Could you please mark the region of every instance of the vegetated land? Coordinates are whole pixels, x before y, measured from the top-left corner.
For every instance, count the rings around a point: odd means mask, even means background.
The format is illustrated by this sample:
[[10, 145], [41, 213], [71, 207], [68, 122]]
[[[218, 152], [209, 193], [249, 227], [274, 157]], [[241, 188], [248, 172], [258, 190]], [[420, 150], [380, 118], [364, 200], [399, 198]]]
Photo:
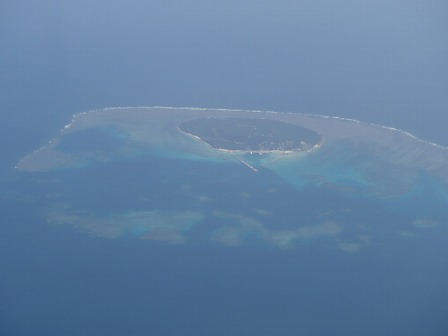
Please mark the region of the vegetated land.
[[296, 125], [275, 120], [268, 119], [242, 118], [202, 118], [189, 121], [182, 124], [179, 127], [182, 131], [196, 136], [213, 147], [219, 149], [236, 150], [259, 151], [272, 151], [276, 150], [285, 151], [297, 151], [314, 146], [321, 141], [321, 136], [312, 130]]

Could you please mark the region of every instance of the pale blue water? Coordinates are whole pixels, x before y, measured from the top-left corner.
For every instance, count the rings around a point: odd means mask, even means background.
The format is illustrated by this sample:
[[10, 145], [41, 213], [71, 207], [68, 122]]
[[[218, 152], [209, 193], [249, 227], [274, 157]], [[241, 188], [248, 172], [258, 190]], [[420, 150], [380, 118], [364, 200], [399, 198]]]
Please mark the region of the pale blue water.
[[[272, 173], [263, 171], [268, 178], [260, 180], [245, 167], [211, 166], [206, 163], [179, 161], [174, 167], [167, 161], [132, 163], [131, 173], [123, 175], [114, 167], [98, 166], [83, 170], [19, 175], [12, 169], [19, 159], [46, 142], [77, 112], [110, 106], [146, 105], [201, 106], [307, 112], [348, 117], [406, 129], [426, 139], [446, 145], [448, 65], [446, 37], [446, 4], [437, 0], [414, 4], [407, 1], [382, 1], [338, 4], [325, 1], [286, 2], [279, 5], [277, 1], [185, 4], [179, 1], [124, 2], [120, 1], [41, 1], [34, 3], [6, 1], [0, 5], [1, 120], [0, 145], [1, 167], [0, 216], [0, 335], [418, 335], [445, 336], [447, 332], [447, 203], [436, 182], [426, 178], [407, 198], [395, 200], [372, 199], [319, 188], [296, 190]], [[368, 228], [373, 243], [352, 254], [337, 247], [338, 241], [326, 238], [303, 240], [293, 249], [283, 250], [256, 239], [238, 246], [223, 246], [208, 237], [219, 222], [217, 218], [191, 230], [189, 243], [177, 245], [137, 239], [139, 231], [113, 239], [91, 236], [70, 226], [51, 226], [45, 222], [45, 210], [56, 200], [76, 202], [78, 207], [100, 213], [148, 206], [141, 198], [149, 198], [156, 209], [217, 209], [217, 204], [199, 203], [194, 199], [166, 191], [192, 180], [195, 194], [213, 196], [223, 209], [260, 218], [267, 217], [252, 210], [254, 206], [274, 210], [279, 215], [267, 224], [288, 227], [298, 218], [306, 224], [327, 209], [354, 209], [333, 212], [333, 219], [347, 227], [343, 238], [359, 241], [360, 224]], [[412, 227], [416, 235], [400, 235], [416, 217], [429, 216], [440, 224], [434, 229], [429, 222]], [[263, 191], [275, 186], [282, 197], [275, 203]], [[256, 196], [243, 202], [234, 196], [242, 189]], [[222, 174], [231, 176], [230, 180], [220, 181]]]

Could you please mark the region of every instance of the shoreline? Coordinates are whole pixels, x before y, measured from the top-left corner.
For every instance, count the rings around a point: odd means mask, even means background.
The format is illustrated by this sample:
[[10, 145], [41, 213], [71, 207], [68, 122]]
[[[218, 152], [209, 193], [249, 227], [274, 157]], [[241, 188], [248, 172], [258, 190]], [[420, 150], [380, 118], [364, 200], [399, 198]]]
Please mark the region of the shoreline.
[[278, 155], [280, 156], [268, 162], [261, 165], [263, 167], [273, 164], [284, 159], [288, 157], [296, 157], [301, 155], [304, 156], [312, 153], [320, 149], [325, 142], [325, 138], [323, 136], [321, 141], [313, 146], [302, 149], [296, 150], [280, 150], [276, 149], [270, 150], [258, 150], [236, 149], [217, 148], [213, 146], [201, 138], [200, 136], [181, 130], [180, 127], [177, 127], [178, 131], [183, 134], [191, 138], [204, 144], [211, 150], [217, 152], [225, 153], [251, 170], [255, 172], [260, 170], [249, 163], [245, 160], [236, 156], [237, 155], [267, 155]]

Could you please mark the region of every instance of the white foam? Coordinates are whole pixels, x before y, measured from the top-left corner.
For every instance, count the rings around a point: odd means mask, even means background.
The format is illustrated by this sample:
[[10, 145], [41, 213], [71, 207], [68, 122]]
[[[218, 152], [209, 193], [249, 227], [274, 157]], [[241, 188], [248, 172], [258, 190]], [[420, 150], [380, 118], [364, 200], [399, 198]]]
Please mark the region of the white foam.
[[[254, 110], [232, 109], [219, 108], [197, 107], [190, 107], [186, 106], [182, 107], [164, 106], [159, 106], [122, 106], [108, 107], [100, 109], [95, 109], [83, 112], [80, 112], [72, 115], [71, 121], [61, 129], [60, 134], [71, 128], [78, 120], [78, 119], [87, 114], [105, 111], [127, 110], [144, 109], [156, 109], [179, 110], [204, 111], [213, 111], [262, 113], [281, 114], [302, 116], [316, 118], [322, 118], [355, 123], [360, 124], [362, 123], [369, 126], [376, 127], [401, 134], [421, 143], [443, 150], [448, 150], [448, 146], [443, 146], [420, 138], [409, 132], [396, 128], [388, 126], [380, 125], [374, 123], [362, 122], [356, 119], [333, 116], [314, 114], [304, 113], [282, 112], [266, 110]], [[19, 162], [16, 167], [18, 166], [29, 157], [43, 150], [48, 145], [45, 145], [29, 154], [21, 160]], [[56, 137], [49, 141], [50, 145], [56, 138]]]
[[69, 128], [76, 120], [80, 116], [88, 113], [92, 113], [102, 111], [114, 110], [137, 109], [161, 109], [182, 110], [205, 111], [216, 111], [239, 112], [264, 113], [296, 115], [318, 118], [323, 118], [355, 123], [359, 124], [363, 123], [373, 127], [377, 127], [402, 134], [420, 142], [443, 150], [448, 150], [448, 146], [443, 146], [420, 138], [409, 132], [397, 128], [361, 121], [356, 119], [333, 116], [314, 114], [304, 113], [282, 112], [266, 110], [253, 110], [233, 109], [217, 108], [195, 107], [190, 107], [186, 106], [182, 107], [164, 106], [130, 106], [108, 107], [101, 109], [90, 110], [90, 111], [74, 114], [72, 120], [65, 128]]

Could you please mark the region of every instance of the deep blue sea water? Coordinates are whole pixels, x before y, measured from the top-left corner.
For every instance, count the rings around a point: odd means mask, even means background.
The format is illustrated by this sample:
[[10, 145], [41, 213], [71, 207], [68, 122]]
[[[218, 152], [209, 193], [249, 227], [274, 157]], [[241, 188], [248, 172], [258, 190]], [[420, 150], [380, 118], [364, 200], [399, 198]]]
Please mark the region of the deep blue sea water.
[[22, 209], [11, 208], [9, 215], [17, 225], [7, 235], [22, 243], [2, 247], [4, 274], [2, 282], [9, 290], [3, 296], [2, 323], [5, 334], [31, 334], [40, 332], [47, 334], [143, 334], [147, 332], [177, 334], [179, 330], [200, 335], [242, 333], [251, 335], [279, 333], [290, 334], [294, 331], [318, 335], [330, 332], [376, 334], [419, 334], [443, 335], [446, 315], [445, 288], [446, 271], [439, 266], [447, 264], [439, 252], [444, 249], [444, 240], [439, 237], [425, 237], [416, 243], [408, 244], [386, 251], [376, 248], [356, 255], [334, 254], [318, 245], [287, 252], [257, 248], [177, 247], [155, 244], [130, 239], [114, 240], [91, 238], [68, 231], [49, 228], [26, 215], [17, 216], [17, 212], [24, 213]]
[[[85, 168], [45, 173], [23, 173], [5, 189], [8, 197], [2, 209], [2, 237], [10, 237], [2, 243], [3, 287], [9, 289], [2, 294], [2, 327], [5, 334], [89, 335], [108, 334], [176, 334], [217, 335], [241, 334], [248, 335], [296, 334], [321, 335], [329, 333], [375, 335], [444, 335], [445, 325], [448, 266], [445, 257], [447, 228], [422, 229], [417, 238], [399, 238], [398, 230], [408, 226], [414, 211], [421, 215], [429, 210], [419, 198], [397, 201], [355, 197], [337, 191], [314, 187], [297, 190], [270, 171], [255, 173], [239, 164], [219, 164], [200, 161], [138, 157], [109, 164], [100, 164]], [[330, 209], [337, 213], [330, 217], [344, 226], [343, 238], [356, 238], [358, 224], [362, 222], [371, 236], [372, 244], [353, 254], [340, 250], [332, 237], [304, 240], [293, 249], [283, 250], [265, 243], [250, 240], [240, 246], [223, 246], [210, 240], [210, 231], [223, 223], [206, 222], [187, 233], [188, 243], [178, 245], [137, 239], [135, 235], [127, 234], [115, 239], [103, 238], [78, 232], [76, 226], [50, 226], [44, 219], [46, 208], [61, 202], [98, 215], [134, 210], [199, 210], [211, 213], [216, 210], [251, 216], [254, 207], [282, 214], [265, 223], [275, 230], [308, 224]], [[213, 203], [200, 204], [188, 195], [208, 195]], [[254, 194], [244, 201], [237, 197], [242, 192]], [[192, 185], [186, 192], [175, 192], [184, 184]], [[278, 188], [275, 198], [265, 194], [272, 188]], [[446, 208], [436, 209], [447, 219]], [[413, 211], [400, 210], [400, 202]], [[349, 214], [336, 210], [352, 208]], [[143, 200], [152, 197], [149, 203]]]
[[[424, 138], [447, 146], [448, 69], [446, 2], [434, 0], [424, 2], [394, 1], [341, 2], [321, 1], [284, 2], [272, 1], [227, 2], [135, 1], [3, 1], [0, 7], [0, 175], [0, 335], [384, 335], [447, 336], [448, 270], [446, 236], [446, 202], [423, 190], [416, 199], [392, 202], [354, 198], [315, 189], [301, 194], [272, 175], [260, 183], [249, 170], [224, 167], [208, 170], [208, 176], [194, 176], [194, 162], [178, 162], [183, 175], [166, 168], [167, 162], [158, 162], [149, 173], [144, 165], [135, 165], [133, 175], [123, 176], [109, 167], [95, 167], [89, 170], [56, 173], [49, 179], [45, 174], [19, 175], [13, 168], [17, 161], [46, 142], [78, 112], [111, 106], [197, 106], [306, 112], [348, 117], [404, 129]], [[274, 184], [284, 196], [281, 203], [269, 204], [279, 211], [292, 208], [296, 217], [312, 220], [324, 202], [338, 209], [352, 207], [351, 222], [363, 222], [379, 234], [376, 243], [355, 253], [345, 253], [326, 239], [303, 243], [293, 250], [283, 250], [264, 244], [250, 244], [228, 247], [199, 239], [189, 244], [177, 245], [141, 240], [132, 235], [112, 239], [90, 236], [69, 226], [47, 225], [44, 210], [57, 196], [99, 213], [121, 208], [130, 209], [147, 189], [137, 174], [150, 174], [158, 192], [176, 184], [178, 178], [193, 179], [198, 193], [208, 192], [221, 201], [221, 206], [246, 211], [244, 204], [236, 201], [227, 189], [236, 187], [254, 191], [258, 205], [270, 202], [259, 191]], [[395, 227], [429, 211], [443, 224], [436, 230], [421, 228], [417, 237], [397, 240]], [[158, 208], [198, 207], [193, 200], [171, 194], [154, 202]], [[218, 174], [233, 174], [233, 184], [221, 183]], [[204, 237], [208, 231], [197, 227], [196, 237]], [[112, 194], [106, 192], [114, 186], [123, 192]], [[279, 224], [287, 226], [292, 219], [288, 217]], [[335, 219], [344, 223], [344, 213]], [[55, 176], [65, 182], [57, 184]]]

